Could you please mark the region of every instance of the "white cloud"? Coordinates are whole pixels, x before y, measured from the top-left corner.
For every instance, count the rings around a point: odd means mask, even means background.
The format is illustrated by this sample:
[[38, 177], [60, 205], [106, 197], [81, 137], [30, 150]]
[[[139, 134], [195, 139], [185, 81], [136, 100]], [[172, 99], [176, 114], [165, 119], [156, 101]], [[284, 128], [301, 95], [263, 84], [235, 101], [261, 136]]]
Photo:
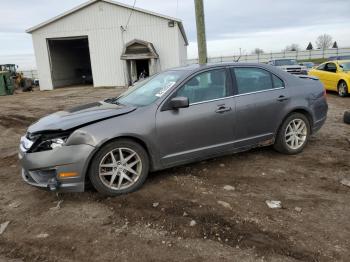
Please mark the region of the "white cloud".
[[[350, 47], [350, 34], [344, 33], [343, 24], [332, 24], [321, 27], [321, 29], [316, 26], [272, 30], [261, 32], [251, 33], [227, 34], [224, 38], [216, 40], [209, 40], [207, 44], [208, 46], [208, 56], [224, 56], [239, 55], [241, 47], [242, 54], [249, 54], [257, 47], [262, 49], [266, 52], [279, 52], [288, 45], [295, 43], [299, 45], [301, 49], [306, 49], [309, 42], [313, 43], [314, 47], [316, 47], [315, 41], [318, 36], [323, 33], [330, 34], [337, 42], [339, 47]], [[188, 57], [193, 58], [197, 57], [197, 42], [191, 42], [188, 51]]]

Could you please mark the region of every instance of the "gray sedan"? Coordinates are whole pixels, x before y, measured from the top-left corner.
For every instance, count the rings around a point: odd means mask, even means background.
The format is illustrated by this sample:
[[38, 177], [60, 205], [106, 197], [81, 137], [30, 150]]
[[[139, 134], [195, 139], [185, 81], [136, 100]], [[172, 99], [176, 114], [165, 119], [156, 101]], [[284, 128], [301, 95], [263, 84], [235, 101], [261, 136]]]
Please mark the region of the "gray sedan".
[[22, 165], [22, 177], [30, 185], [55, 190], [79, 192], [83, 191], [87, 182], [91, 182], [95, 189], [104, 194], [112, 196], [131, 192], [136, 190], [144, 183], [149, 172], [223, 155], [244, 151], [255, 147], [272, 145], [278, 151], [285, 154], [297, 154], [303, 150], [310, 136], [322, 127], [326, 119], [328, 108], [322, 84], [315, 78], [304, 76], [300, 78], [268, 65], [240, 63], [225, 64], [200, 66], [196, 65], [169, 70], [155, 75], [132, 87], [121, 96], [55, 113], [41, 119], [29, 127], [26, 135], [21, 138], [19, 157]]

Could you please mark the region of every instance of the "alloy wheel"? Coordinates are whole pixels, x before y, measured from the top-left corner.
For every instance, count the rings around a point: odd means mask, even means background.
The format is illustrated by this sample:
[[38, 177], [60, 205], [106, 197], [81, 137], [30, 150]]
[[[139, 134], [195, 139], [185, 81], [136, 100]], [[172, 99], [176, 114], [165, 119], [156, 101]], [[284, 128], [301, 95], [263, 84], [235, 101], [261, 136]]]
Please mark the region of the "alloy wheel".
[[109, 152], [104, 156], [100, 162], [99, 167], [99, 176], [103, 184], [109, 188], [113, 190], [121, 190], [126, 189], [130, 187], [136, 183], [140, 176], [142, 171], [142, 162], [140, 156], [133, 150], [129, 148], [116, 148]]
[[346, 83], [342, 82], [339, 84], [338, 91], [339, 96], [343, 96], [342, 97], [346, 95], [347, 93], [347, 88]]
[[302, 147], [306, 141], [307, 135], [308, 130], [305, 122], [301, 119], [293, 119], [288, 125], [285, 132], [285, 140], [288, 147], [294, 150], [296, 150]]

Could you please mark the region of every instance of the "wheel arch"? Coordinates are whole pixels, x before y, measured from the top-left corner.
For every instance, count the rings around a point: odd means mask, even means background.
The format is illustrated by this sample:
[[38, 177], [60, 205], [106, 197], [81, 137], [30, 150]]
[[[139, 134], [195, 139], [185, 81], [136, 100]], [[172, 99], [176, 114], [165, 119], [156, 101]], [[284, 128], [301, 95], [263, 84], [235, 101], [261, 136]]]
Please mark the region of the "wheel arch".
[[313, 117], [311, 113], [308, 109], [304, 108], [294, 108], [294, 109], [289, 111], [283, 118], [278, 127], [275, 134], [277, 134], [284, 122], [291, 114], [296, 113], [300, 113], [306, 116], [309, 121], [310, 127], [310, 132], [312, 132], [313, 121]]
[[349, 81], [348, 81], [345, 79], [342, 78], [338, 81], [337, 86], [337, 90], [339, 86], [339, 85], [341, 82], [345, 82], [348, 87], [349, 87]]
[[149, 148], [149, 145], [142, 139], [136, 136], [128, 135], [122, 135], [120, 136], [111, 138], [104, 141], [97, 146], [96, 146], [95, 150], [91, 153], [89, 157], [86, 165], [84, 171], [85, 180], [85, 184], [89, 181], [89, 177], [88, 174], [92, 161], [95, 156], [103, 146], [107, 145], [107, 144], [115, 141], [124, 139], [133, 141], [137, 143], [141, 146], [143, 147], [146, 152], [149, 159], [150, 167], [149, 166], [150, 171], [154, 170], [155, 163]]

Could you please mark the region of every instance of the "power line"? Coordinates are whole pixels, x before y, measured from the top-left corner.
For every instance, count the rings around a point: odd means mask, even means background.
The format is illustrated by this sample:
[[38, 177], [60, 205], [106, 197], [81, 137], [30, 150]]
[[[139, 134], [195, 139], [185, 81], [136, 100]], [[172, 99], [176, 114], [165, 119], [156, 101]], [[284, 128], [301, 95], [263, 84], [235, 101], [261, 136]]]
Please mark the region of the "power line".
[[176, 18], [178, 18], [178, 14], [179, 4], [179, 0], [177, 0], [176, 14]]
[[136, 1], [138, 0], [134, 0], [134, 3], [131, 11], [126, 24], [125, 29], [126, 30], [129, 24], [130, 20], [135, 8], [136, 5]]

